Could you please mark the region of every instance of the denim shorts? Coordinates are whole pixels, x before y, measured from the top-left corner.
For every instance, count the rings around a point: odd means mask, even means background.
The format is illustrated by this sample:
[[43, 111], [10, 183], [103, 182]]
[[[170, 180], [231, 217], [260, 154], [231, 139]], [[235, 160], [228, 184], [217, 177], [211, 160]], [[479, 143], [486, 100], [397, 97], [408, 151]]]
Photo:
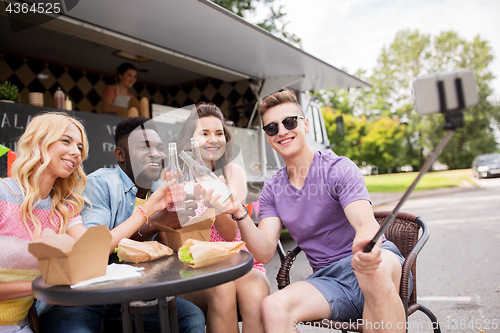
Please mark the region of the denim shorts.
[[[331, 311], [329, 320], [344, 321], [362, 319], [364, 304], [364, 297], [359, 286], [351, 265], [352, 254], [330, 265], [319, 270], [308, 277], [306, 281], [310, 283], [320, 291], [329, 303]], [[395, 245], [389, 241], [385, 241], [382, 245], [382, 249], [386, 249], [396, 254], [403, 265], [405, 260]], [[412, 280], [410, 276], [410, 289], [411, 291]]]

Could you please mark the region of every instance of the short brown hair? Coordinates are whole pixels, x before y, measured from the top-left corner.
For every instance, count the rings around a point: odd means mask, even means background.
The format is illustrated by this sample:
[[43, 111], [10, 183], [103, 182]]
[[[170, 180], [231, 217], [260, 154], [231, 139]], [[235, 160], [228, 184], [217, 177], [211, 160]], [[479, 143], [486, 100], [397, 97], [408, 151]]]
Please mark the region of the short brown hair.
[[271, 108], [282, 104], [289, 103], [295, 104], [299, 109], [301, 114], [304, 115], [304, 113], [300, 105], [294, 92], [290, 90], [286, 89], [285, 90], [279, 91], [265, 97], [258, 109], [259, 114], [261, 119], [265, 113]]

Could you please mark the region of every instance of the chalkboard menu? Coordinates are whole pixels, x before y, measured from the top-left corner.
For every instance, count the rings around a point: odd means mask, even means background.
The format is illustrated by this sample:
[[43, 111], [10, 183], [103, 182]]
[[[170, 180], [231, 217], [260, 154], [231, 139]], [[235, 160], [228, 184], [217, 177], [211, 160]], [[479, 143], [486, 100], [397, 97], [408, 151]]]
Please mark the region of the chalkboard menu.
[[[83, 163], [85, 171], [88, 174], [102, 167], [113, 167], [117, 164], [113, 152], [115, 147], [114, 140], [114, 131], [117, 123], [125, 118], [116, 116], [74, 111], [64, 111], [79, 119], [83, 124], [87, 132], [89, 143], [89, 153], [86, 160]], [[48, 111], [63, 111], [57, 109], [12, 103], [0, 102], [0, 143], [15, 152], [17, 139], [23, 134], [25, 129], [31, 118], [40, 113]], [[7, 154], [0, 156], [0, 177], [7, 177]]]
[[[67, 112], [69, 114], [80, 120], [84, 126], [89, 140], [89, 153], [85, 161], [83, 161], [84, 169], [87, 175], [100, 168], [107, 167], [115, 167], [117, 163], [114, 153], [115, 145], [114, 140], [114, 136], [116, 125], [125, 118], [117, 116], [75, 111], [65, 111], [58, 109], [21, 104], [0, 102], [0, 144], [14, 151], [16, 150], [16, 144], [18, 139], [24, 132], [31, 118], [40, 113], [51, 111]], [[155, 124], [159, 135], [163, 142], [165, 147], [168, 147], [168, 143], [176, 140], [178, 132], [182, 126], [182, 120], [171, 119], [166, 123], [155, 119]], [[7, 153], [0, 157], [0, 178], [7, 176]]]

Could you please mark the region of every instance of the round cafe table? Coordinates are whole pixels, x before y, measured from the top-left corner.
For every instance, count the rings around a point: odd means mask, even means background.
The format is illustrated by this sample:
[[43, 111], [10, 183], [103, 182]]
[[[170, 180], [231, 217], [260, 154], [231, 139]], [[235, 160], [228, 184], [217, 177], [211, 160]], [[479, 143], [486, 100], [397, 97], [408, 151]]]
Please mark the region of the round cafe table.
[[237, 279], [250, 271], [253, 265], [253, 256], [245, 251], [240, 251], [238, 254], [219, 263], [195, 269], [184, 263], [180, 262], [176, 254], [149, 262], [134, 264], [130, 265], [144, 268], [144, 273], [140, 277], [102, 283], [85, 287], [72, 289], [67, 285], [46, 285], [41, 276], [34, 280], [32, 286], [34, 297], [41, 301], [51, 304], [70, 306], [113, 304], [121, 303], [124, 311], [122, 317], [124, 332], [132, 332], [131, 321], [129, 307], [130, 302], [157, 299], [159, 312], [161, 331], [166, 332], [177, 331], [177, 319], [169, 320], [168, 315], [176, 314], [175, 299], [173, 303], [173, 309], [166, 304], [166, 297], [178, 295], [212, 287]]

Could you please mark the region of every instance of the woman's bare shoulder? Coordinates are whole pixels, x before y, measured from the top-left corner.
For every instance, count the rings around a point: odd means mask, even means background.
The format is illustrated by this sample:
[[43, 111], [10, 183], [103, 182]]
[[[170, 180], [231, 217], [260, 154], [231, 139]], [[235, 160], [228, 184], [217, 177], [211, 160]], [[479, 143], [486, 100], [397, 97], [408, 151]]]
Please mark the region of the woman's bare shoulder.
[[226, 170], [228, 177], [232, 178], [234, 176], [238, 177], [246, 175], [244, 170], [239, 164], [233, 163], [229, 163], [226, 168]]

